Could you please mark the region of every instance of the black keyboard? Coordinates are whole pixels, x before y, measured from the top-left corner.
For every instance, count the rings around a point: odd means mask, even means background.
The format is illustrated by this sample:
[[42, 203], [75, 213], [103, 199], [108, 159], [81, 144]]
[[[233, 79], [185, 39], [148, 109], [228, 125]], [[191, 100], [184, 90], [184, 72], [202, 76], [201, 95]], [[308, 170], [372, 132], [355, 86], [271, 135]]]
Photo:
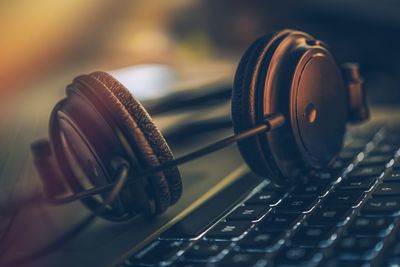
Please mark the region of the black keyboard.
[[190, 223], [173, 226], [145, 247], [123, 261], [119, 267], [138, 266], [258, 266], [400, 266], [400, 239], [399, 223], [400, 207], [400, 161], [399, 157], [400, 139], [400, 130], [383, 127], [373, 127], [367, 131], [357, 132], [347, 135], [346, 144], [333, 166], [329, 169], [309, 174], [310, 182], [287, 190], [273, 186], [265, 181], [260, 183], [237, 203], [237, 192], [233, 191], [218, 195], [214, 199], [215, 203], [227, 198], [232, 204], [229, 208], [216, 206], [189, 214]]

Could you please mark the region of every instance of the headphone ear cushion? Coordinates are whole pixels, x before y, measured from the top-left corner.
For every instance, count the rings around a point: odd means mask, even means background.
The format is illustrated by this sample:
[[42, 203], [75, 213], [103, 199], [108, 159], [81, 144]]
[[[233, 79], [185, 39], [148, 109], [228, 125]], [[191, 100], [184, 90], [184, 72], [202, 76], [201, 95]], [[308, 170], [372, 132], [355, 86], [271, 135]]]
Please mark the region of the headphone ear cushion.
[[[247, 130], [257, 125], [260, 121], [259, 117], [260, 115], [255, 112], [259, 109], [256, 106], [256, 99], [264, 97], [262, 92], [257, 91], [258, 86], [255, 85], [256, 81], [254, 78], [255, 72], [257, 71], [265, 53], [272, 53], [276, 49], [273, 45], [277, 38], [281, 38], [290, 33], [290, 30], [284, 30], [277, 34], [275, 33], [261, 38], [255, 41], [246, 51], [242, 57], [239, 64], [235, 75], [233, 88], [231, 109], [233, 126], [235, 133]], [[277, 166], [267, 143], [261, 143], [258, 137], [252, 137], [245, 140], [238, 142], [238, 146], [243, 158], [251, 169], [257, 174], [263, 177], [269, 177], [273, 178], [282, 176]], [[274, 179], [278, 184], [282, 179]]]
[[[143, 107], [135, 100], [134, 101], [137, 105], [137, 109], [141, 109], [141, 115], [133, 116], [115, 92], [123, 89], [130, 93], [122, 85], [111, 76], [103, 72], [98, 72], [94, 74], [81, 76], [76, 78], [76, 82], [81, 82], [86, 86], [80, 86], [79, 90], [90, 99], [95, 98], [100, 102], [116, 123], [121, 130], [125, 135], [132, 148], [136, 149], [135, 153], [140, 164], [145, 168], [160, 165], [160, 159], [164, 158], [158, 156], [150, 143], [150, 132], [156, 135], [154, 131], [149, 130], [155, 127], [151, 119], [147, 114]], [[165, 171], [159, 172], [148, 176], [146, 180], [151, 187], [146, 189], [147, 193], [147, 204], [141, 208], [143, 213], [149, 215], [162, 213], [170, 206], [172, 197], [170, 189], [169, 180], [175, 179], [179, 179], [178, 185], [180, 182], [180, 175], [176, 168], [177, 175], [172, 178], [167, 179], [165, 176]], [[176, 188], [173, 193], [174, 199], [178, 199], [183, 186], [175, 185], [170, 188]], [[154, 205], [149, 204], [150, 199], [154, 199]], [[173, 158], [171, 152], [169, 151], [170, 157]], [[158, 153], [162, 150], [157, 149]], [[134, 195], [131, 199], [135, 199]]]
[[[124, 106], [136, 123], [138, 127], [144, 135], [153, 152], [157, 158], [160, 164], [170, 161], [174, 159], [172, 152], [164, 138], [143, 106], [134, 97], [130, 91], [121, 84], [113, 77], [107, 73], [103, 72], [95, 72], [90, 75], [105, 84]], [[180, 173], [177, 167], [173, 166], [162, 171], [166, 179], [170, 193], [170, 205], [175, 204], [182, 194], [183, 188]]]

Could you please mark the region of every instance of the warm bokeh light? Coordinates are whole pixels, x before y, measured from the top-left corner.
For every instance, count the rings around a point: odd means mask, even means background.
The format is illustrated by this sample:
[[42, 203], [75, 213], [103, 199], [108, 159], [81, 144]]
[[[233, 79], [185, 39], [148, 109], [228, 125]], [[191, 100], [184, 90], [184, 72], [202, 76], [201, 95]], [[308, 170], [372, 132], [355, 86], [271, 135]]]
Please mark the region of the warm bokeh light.
[[73, 0], [71, 1], [37, 1], [33, 2], [11, 1], [4, 1], [0, 3], [0, 31], [2, 38], [0, 49], [0, 57], [2, 61], [0, 68], [0, 95], [4, 97], [15, 90], [29, 87], [30, 83], [40, 79], [45, 79], [55, 72], [61, 72], [70, 68], [82, 68], [91, 70], [117, 68], [142, 63], [159, 63], [176, 64], [182, 58], [190, 57], [201, 61], [208, 58], [212, 47], [207, 39], [200, 31], [178, 43], [170, 28], [176, 19], [173, 14], [180, 10], [197, 5], [198, 1], [187, 1], [177, 0], [165, 2], [159, 1], [142, 2], [136, 1], [101, 2], [90, 0]]
[[[259, 36], [286, 27], [301, 29], [320, 36], [330, 44], [339, 59], [349, 58], [362, 64], [364, 71], [371, 71], [372, 83], [384, 82], [390, 87], [397, 84], [396, 76], [381, 78], [386, 69], [397, 75], [399, 69], [395, 63], [400, 57], [394, 47], [397, 42], [395, 33], [399, 23], [397, 16], [398, 4], [392, 1], [384, 1], [386, 5], [370, 2], [360, 5], [355, 1], [329, 1], [325, 4], [315, 0], [299, 1], [268, 1], [256, 0], [251, 2], [236, 0], [207, 0], [133, 1], [129, 0], [113, 1], [80, 0], [60, 1], [42, 0], [38, 1], [0, 1], [0, 32], [1, 36], [0, 51], [0, 103], [3, 103], [18, 90], [28, 90], [36, 87], [40, 81], [47, 81], [57, 75], [73, 76], [83, 72], [112, 69], [141, 64], [165, 64], [184, 72], [194, 73], [201, 69], [214, 69], [218, 66], [226, 70], [228, 65], [233, 69], [245, 47]], [[389, 51], [393, 61], [388, 62], [382, 59], [380, 51]], [[376, 99], [385, 96], [381, 93]]]
[[0, 31], [2, 38], [0, 49], [0, 57], [2, 62], [0, 66], [0, 93], [25, 85], [29, 81], [42, 73], [67, 61], [73, 52], [84, 46], [90, 38], [96, 31], [93, 33], [96, 25], [101, 25], [100, 17], [104, 15], [109, 6], [106, 2], [100, 2], [93, 0], [73, 0], [69, 1], [36, 1], [32, 2], [20, 1], [2, 1], [0, 4]]

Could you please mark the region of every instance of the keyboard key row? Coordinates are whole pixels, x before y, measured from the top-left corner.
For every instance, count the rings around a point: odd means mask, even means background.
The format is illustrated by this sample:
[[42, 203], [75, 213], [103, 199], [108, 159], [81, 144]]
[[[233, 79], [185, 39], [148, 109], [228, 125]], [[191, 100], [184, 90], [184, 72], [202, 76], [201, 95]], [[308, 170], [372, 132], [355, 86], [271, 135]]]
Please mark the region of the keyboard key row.
[[361, 213], [367, 215], [381, 216], [390, 215], [395, 215], [399, 213], [400, 211], [400, 199], [397, 197], [374, 197], [368, 200], [367, 200], [365, 204], [361, 210]]
[[357, 216], [351, 223], [347, 230], [349, 235], [362, 236], [386, 236], [392, 227], [393, 219], [391, 218], [369, 217], [361, 216]]
[[392, 231], [394, 218], [389, 216], [400, 214], [400, 203], [397, 199], [400, 194], [400, 186], [395, 182], [400, 180], [400, 163], [395, 163], [391, 172], [385, 175], [383, 182], [376, 187], [369, 198], [360, 205], [361, 201], [374, 185], [385, 169], [384, 165], [392, 159], [396, 148], [387, 143], [374, 147], [347, 177], [343, 177], [341, 183], [325, 198], [328, 189], [332, 188], [332, 181], [341, 174], [343, 170], [365, 146], [368, 140], [359, 140], [343, 150], [338, 159], [330, 169], [313, 173], [312, 184], [297, 187], [285, 199], [283, 190], [268, 187], [255, 194], [234, 210], [207, 232], [203, 238], [193, 244], [188, 241], [157, 240], [140, 252], [129, 259], [132, 263], [137, 262], [153, 264], [151, 260], [159, 262], [167, 262], [179, 258], [172, 266], [214, 266], [213, 262], [218, 261], [218, 266], [258, 266], [302, 264], [312, 261], [316, 263], [322, 260], [321, 248], [332, 246], [340, 257], [329, 259], [323, 262], [341, 263], [339, 266], [355, 266], [375, 257], [381, 248], [385, 237]]

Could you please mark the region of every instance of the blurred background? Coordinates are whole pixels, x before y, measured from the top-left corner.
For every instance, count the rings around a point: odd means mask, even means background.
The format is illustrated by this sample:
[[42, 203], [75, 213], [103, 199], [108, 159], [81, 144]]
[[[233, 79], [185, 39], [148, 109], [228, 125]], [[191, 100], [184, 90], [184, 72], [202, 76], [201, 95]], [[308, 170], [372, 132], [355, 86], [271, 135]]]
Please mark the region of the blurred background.
[[[107, 1], [85, 0], [53, 1], [49, 0], [33, 1], [0, 1], [0, 31], [1, 35], [0, 54], [0, 104], [4, 108], [9, 101], [40, 88], [50, 94], [55, 91], [62, 92], [65, 85], [76, 75], [97, 70], [106, 70], [147, 63], [168, 64], [180, 78], [222, 74], [232, 77], [236, 65], [245, 48], [259, 36], [287, 27], [299, 29], [310, 33], [325, 41], [336, 55], [339, 61], [358, 61], [367, 80], [370, 101], [377, 103], [389, 101], [399, 102], [400, 92], [397, 88], [399, 73], [400, 52], [398, 46], [400, 23], [400, 2], [393, 0], [366, 1], [362, 0], [317, 0], [295, 1], [281, 0], [263, 1], [257, 0], [245, 1], [233, 0], [229, 1], [215, 0], [198, 1], [194, 0], [144, 1]], [[50, 83], [59, 86], [44, 86]]]
[[[10, 202], [41, 188], [33, 166], [29, 146], [36, 138], [47, 136], [49, 114], [56, 102], [65, 96], [65, 88], [75, 76], [99, 70], [131, 69], [118, 73], [131, 79], [133, 93], [142, 99], [162, 96], [176, 89], [183, 90], [222, 83], [230, 87], [238, 61], [245, 49], [258, 37], [285, 28], [293, 28], [308, 32], [327, 43], [339, 62], [355, 61], [360, 63], [362, 73], [365, 78], [369, 102], [375, 104], [400, 104], [400, 91], [398, 87], [400, 72], [400, 2], [396, 0], [305, 0], [301, 1], [279, 0], [262, 1], [258, 0], [201, 0], [148, 0], [144, 1], [122, 0], [117, 1], [75, 0], [62, 1], [44, 0], [32, 1], [0, 1], [0, 189], [0, 208]], [[78, 220], [77, 212], [88, 212], [78, 203], [69, 210], [58, 208], [53, 210], [52, 218], [45, 212], [35, 214], [37, 220], [22, 220], [3, 243], [10, 250], [6, 253], [0, 243], [1, 254], [37, 247], [37, 242], [44, 244], [71, 225], [71, 220]], [[200, 117], [189, 114], [185, 121], [197, 121]], [[194, 186], [187, 196], [201, 194]], [[0, 233], [8, 221], [3, 219], [0, 223]], [[114, 231], [109, 231], [110, 238], [114, 236]], [[104, 255], [111, 259], [113, 254]], [[10, 240], [16, 240], [12, 246]], [[31, 222], [27, 228], [26, 221]]]

